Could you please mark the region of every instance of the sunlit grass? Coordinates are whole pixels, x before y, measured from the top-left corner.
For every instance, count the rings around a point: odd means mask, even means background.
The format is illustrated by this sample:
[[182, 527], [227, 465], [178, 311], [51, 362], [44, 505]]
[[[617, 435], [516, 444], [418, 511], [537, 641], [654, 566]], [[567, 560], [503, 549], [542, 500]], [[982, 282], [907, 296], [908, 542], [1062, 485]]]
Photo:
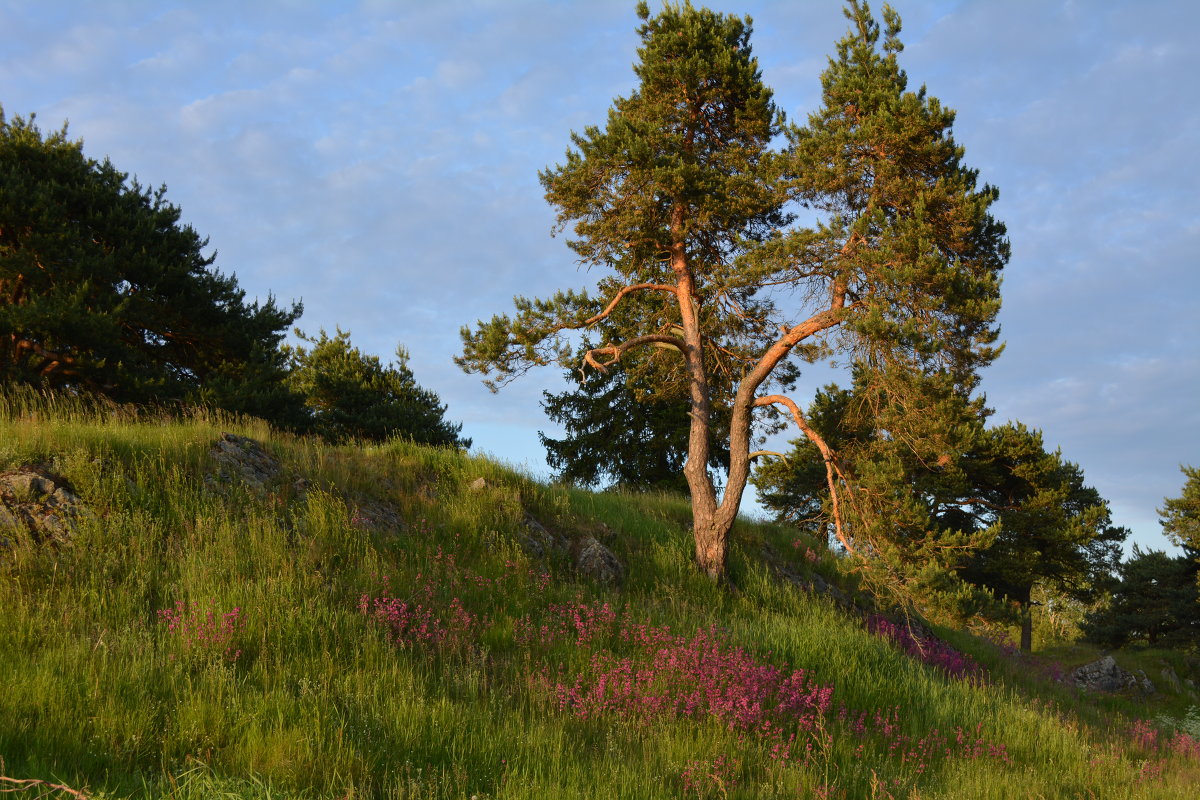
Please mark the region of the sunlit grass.
[[[943, 630], [950, 642], [989, 669], [992, 678], [981, 685], [953, 679], [867, 631], [861, 619], [831, 600], [782, 582], [762, 560], [767, 546], [796, 573], [817, 569], [849, 591], [853, 584], [811, 541], [782, 527], [739, 522], [729, 588], [713, 585], [692, 567], [688, 503], [677, 496], [585, 492], [546, 485], [491, 461], [405, 443], [340, 448], [271, 432], [258, 422], [199, 412], [137, 414], [76, 398], [40, 397], [29, 392], [0, 396], [0, 470], [38, 463], [67, 478], [90, 509], [67, 546], [15, 534], [0, 552], [0, 775], [60, 781], [98, 797], [652, 798], [656, 797], [1193, 798], [1198, 763], [1163, 750], [1147, 751], [1130, 744], [1126, 731], [1139, 710], [1121, 699], [1096, 704], [1009, 661], [991, 645]], [[684, 641], [708, 630], [755, 665], [803, 672], [833, 690], [831, 708], [814, 726], [799, 728], [794, 758], [779, 759], [776, 739], [712, 715], [643, 714], [628, 706], [585, 716], [558, 701], [552, 686], [597, 674], [622, 657], [653, 663], [654, 652], [633, 647], [615, 628], [593, 638], [532, 645], [522, 630], [554, 621], [557, 608], [605, 606], [618, 618], [660, 627]], [[624, 586], [606, 589], [575, 573], [565, 552], [540, 560], [526, 555], [517, 538], [528, 513], [565, 538], [594, 534], [612, 548], [628, 567]], [[210, 481], [209, 448], [223, 430], [253, 437], [280, 459], [283, 471], [261, 489]], [[956, 728], [1004, 753], [967, 757], [958, 743], [950, 756], [904, 760], [895, 748], [953, 739]], [[387, 504], [400, 524], [376, 527], [356, 521], [355, 509], [367, 502]], [[887, 716], [895, 730], [855, 732], [847, 720], [860, 713]], [[406, 619], [446, 626], [444, 635], [417, 636]], [[474, 621], [454, 629], [452, 608], [468, 611]], [[684, 680], [668, 669], [656, 680]]]

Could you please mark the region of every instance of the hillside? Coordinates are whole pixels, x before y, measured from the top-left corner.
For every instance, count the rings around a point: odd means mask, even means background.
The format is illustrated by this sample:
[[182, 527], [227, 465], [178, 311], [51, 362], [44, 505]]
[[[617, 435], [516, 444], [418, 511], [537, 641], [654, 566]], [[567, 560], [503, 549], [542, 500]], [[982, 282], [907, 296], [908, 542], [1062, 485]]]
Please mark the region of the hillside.
[[[691, 561], [690, 510], [680, 497], [585, 492], [545, 485], [488, 460], [402, 442], [359, 448], [279, 435], [260, 423], [202, 414], [168, 418], [12, 394], [0, 403], [0, 683], [0, 789], [61, 797], [598, 798], [1193, 798], [1200, 781], [1200, 743], [1161, 724], [1195, 703], [1186, 686], [1161, 683], [1155, 696], [1086, 694], [1053, 679], [1066, 665], [1017, 654], [967, 634], [887, 618], [832, 555], [783, 526], [737, 523], [727, 588], [701, 577]], [[1147, 670], [1164, 658], [1184, 678], [1189, 665], [1175, 655], [1142, 653]], [[1079, 664], [1096, 654], [1067, 652]]]

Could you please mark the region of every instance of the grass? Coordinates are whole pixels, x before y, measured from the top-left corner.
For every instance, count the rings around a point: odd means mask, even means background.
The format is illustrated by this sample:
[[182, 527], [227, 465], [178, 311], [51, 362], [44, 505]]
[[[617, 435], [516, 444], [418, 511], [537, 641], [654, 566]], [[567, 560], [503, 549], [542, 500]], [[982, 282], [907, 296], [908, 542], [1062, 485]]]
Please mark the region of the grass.
[[[690, 564], [689, 507], [679, 497], [585, 492], [542, 484], [491, 461], [406, 444], [338, 448], [277, 434], [256, 422], [199, 413], [151, 415], [18, 393], [0, 399], [0, 470], [38, 463], [69, 479], [90, 510], [67, 545], [52, 545], [18, 533], [0, 552], [0, 775], [67, 784], [92, 797], [251, 798], [795, 798], [1191, 798], [1200, 776], [1200, 757], [1170, 750], [1168, 730], [1149, 746], [1133, 725], [1161, 710], [1121, 698], [1095, 700], [1054, 682], [985, 641], [952, 630], [939, 633], [989, 672], [987, 681], [956, 680], [868, 630], [861, 617], [779, 579], [762, 557], [765, 545], [799, 575], [816, 570], [851, 594], [854, 584], [833, 559], [786, 527], [738, 522], [728, 588], [711, 585]], [[518, 543], [526, 512], [563, 536], [597, 535], [625, 562], [628, 577], [620, 589], [596, 585], [574, 572], [564, 552], [533, 560]], [[258, 439], [281, 461], [285, 471], [261, 489], [213, 481], [209, 448], [223, 430]], [[802, 684], [833, 689], [825, 707], [788, 692]], [[387, 504], [399, 526], [370, 523], [371, 504]]]

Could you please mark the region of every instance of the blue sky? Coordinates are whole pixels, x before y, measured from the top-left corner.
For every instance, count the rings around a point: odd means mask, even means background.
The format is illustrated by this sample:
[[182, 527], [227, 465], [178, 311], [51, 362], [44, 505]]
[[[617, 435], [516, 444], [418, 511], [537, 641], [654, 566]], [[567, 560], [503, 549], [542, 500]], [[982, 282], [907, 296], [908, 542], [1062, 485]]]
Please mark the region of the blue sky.
[[[387, 358], [400, 342], [409, 348], [418, 381], [439, 393], [477, 448], [543, 475], [547, 471], [536, 431], [551, 429], [538, 407], [542, 389], [561, 387], [558, 369], [537, 370], [495, 395], [453, 366], [460, 326], [510, 309], [513, 294], [538, 295], [594, 281], [550, 233], [553, 216], [541, 195], [536, 172], [561, 160], [572, 130], [603, 122], [612, 99], [633, 89], [634, 2], [522, 0], [420, 2], [77, 2], [0, 0], [0, 103], [8, 116], [36, 112], [44, 130], [66, 121], [92, 157], [106, 156], [147, 185], [167, 184], [169, 198], [218, 252], [218, 265], [254, 296], [304, 301], [304, 330], [347, 328], [358, 346]], [[1155, 507], [1182, 488], [1181, 464], [1200, 465], [1200, 155], [1200, 3], [1161, 0], [1065, 2], [1059, 0], [899, 1], [909, 78], [959, 112], [954, 132], [970, 164], [1002, 192], [994, 212], [1008, 227], [1014, 253], [1006, 271], [1001, 325], [1007, 349], [981, 383], [998, 422], [1014, 418], [1043, 430], [1047, 443], [1077, 463], [1143, 545], [1163, 547]], [[780, 106], [797, 121], [817, 107], [820, 71], [846, 25], [837, 2], [720, 1], [709, 6], [755, 18], [754, 49]], [[805, 403], [815, 385], [796, 393]]]

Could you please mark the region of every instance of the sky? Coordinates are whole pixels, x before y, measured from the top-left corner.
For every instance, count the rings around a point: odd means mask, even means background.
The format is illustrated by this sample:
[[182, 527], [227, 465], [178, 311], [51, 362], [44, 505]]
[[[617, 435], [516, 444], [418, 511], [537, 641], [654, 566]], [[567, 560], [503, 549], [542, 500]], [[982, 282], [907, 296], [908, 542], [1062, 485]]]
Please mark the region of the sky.
[[[8, 116], [36, 114], [43, 131], [68, 126], [90, 157], [106, 158], [147, 186], [167, 185], [167, 197], [218, 253], [217, 264], [253, 297], [304, 302], [303, 330], [349, 330], [355, 345], [388, 361], [398, 344], [407, 346], [418, 382], [437, 392], [475, 449], [544, 477], [549, 474], [537, 432], [559, 433], [540, 410], [541, 392], [563, 388], [559, 368], [536, 369], [494, 395], [454, 365], [461, 327], [512, 309], [512, 297], [589, 286], [600, 276], [579, 267], [562, 236], [552, 237], [553, 212], [543, 199], [537, 173], [562, 161], [573, 131], [604, 122], [612, 100], [633, 90], [638, 22], [632, 1], [479, 0], [326, 2], [217, 0], [202, 2], [0, 0], [0, 104]], [[1155, 510], [1183, 488], [1182, 464], [1200, 465], [1200, 94], [1200, 5], [1189, 0], [895, 0], [904, 22], [902, 64], [911, 81], [959, 112], [953, 130], [968, 165], [1001, 191], [992, 213], [1007, 225], [1013, 253], [1005, 272], [1000, 320], [1006, 350], [981, 378], [996, 423], [1017, 419], [1039, 430], [1111, 503], [1115, 524], [1129, 527], [1142, 547], [1166, 548]], [[790, 119], [802, 122], [820, 103], [819, 75], [848, 24], [835, 0], [718, 0], [707, 6], [754, 18], [753, 44], [765, 81]], [[814, 380], [794, 394], [803, 406], [817, 386]]]

